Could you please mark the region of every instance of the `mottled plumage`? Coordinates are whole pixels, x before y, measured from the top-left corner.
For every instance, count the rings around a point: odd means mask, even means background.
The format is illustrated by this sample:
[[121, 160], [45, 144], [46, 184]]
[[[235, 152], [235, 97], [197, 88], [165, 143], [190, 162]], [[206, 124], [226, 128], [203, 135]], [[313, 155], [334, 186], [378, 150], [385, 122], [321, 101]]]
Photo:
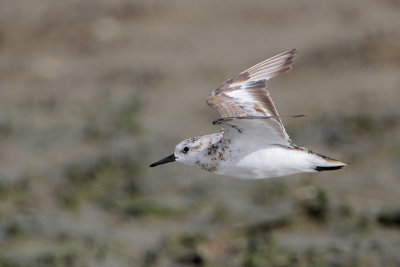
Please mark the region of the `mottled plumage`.
[[204, 169], [215, 173], [242, 178], [263, 178], [283, 176], [301, 172], [311, 172], [340, 169], [347, 164], [296, 145], [290, 140], [279, 115], [266, 89], [268, 80], [280, 74], [286, 73], [291, 69], [297, 51], [293, 49], [268, 59], [244, 71], [223, 83], [207, 97], [207, 104], [212, 107], [220, 114], [221, 118], [213, 122], [214, 125], [219, 125], [223, 128], [223, 132], [188, 139], [183, 141], [176, 146], [175, 153], [149, 166], [153, 167], [168, 162], [177, 161]]

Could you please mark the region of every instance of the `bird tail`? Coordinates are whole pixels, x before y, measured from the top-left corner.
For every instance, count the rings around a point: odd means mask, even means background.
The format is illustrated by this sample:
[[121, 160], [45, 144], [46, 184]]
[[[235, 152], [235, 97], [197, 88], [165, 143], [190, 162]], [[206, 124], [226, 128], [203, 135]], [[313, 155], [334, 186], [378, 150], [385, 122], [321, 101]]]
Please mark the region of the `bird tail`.
[[321, 163], [318, 164], [314, 169], [319, 172], [322, 171], [326, 171], [342, 169], [344, 166], [349, 165], [349, 164], [336, 160], [324, 156], [324, 158], [325, 162]]
[[344, 165], [340, 165], [338, 166], [317, 166], [316, 165], [315, 170], [320, 172], [321, 171], [335, 170], [342, 169]]
[[303, 153], [307, 153], [309, 157], [307, 157], [310, 165], [307, 166], [309, 166], [307, 172], [322, 171], [337, 170], [342, 168], [347, 165], [351, 165], [350, 164], [342, 162], [338, 160], [329, 157], [310, 150], [306, 148], [302, 147], [292, 144], [293, 148], [298, 151], [302, 151]]

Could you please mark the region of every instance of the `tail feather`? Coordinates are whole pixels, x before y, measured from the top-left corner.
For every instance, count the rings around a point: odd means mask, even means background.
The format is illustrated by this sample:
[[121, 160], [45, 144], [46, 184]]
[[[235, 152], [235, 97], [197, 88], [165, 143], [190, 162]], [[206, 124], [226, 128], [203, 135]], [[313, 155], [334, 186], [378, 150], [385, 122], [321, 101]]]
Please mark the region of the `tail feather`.
[[342, 169], [344, 165], [339, 165], [341, 166], [317, 166], [316, 165], [315, 170], [321, 172], [319, 171], [324, 171], [335, 170]]
[[293, 148], [296, 150], [305, 152], [312, 156], [311, 162], [313, 163], [311, 169], [312, 169], [319, 172], [322, 171], [336, 170], [341, 169], [345, 166], [349, 164], [329, 157], [310, 150], [309, 149], [292, 144]]

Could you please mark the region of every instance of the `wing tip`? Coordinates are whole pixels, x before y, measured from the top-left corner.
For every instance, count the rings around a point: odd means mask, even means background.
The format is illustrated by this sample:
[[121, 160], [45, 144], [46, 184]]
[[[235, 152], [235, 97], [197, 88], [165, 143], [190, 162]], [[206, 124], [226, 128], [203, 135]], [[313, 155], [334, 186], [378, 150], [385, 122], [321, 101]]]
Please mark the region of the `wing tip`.
[[292, 54], [294, 57], [298, 52], [299, 51], [295, 48], [291, 48], [293, 49], [288, 50], [285, 52], [284, 53]]
[[294, 62], [295, 57], [297, 53], [297, 49], [293, 48], [263, 61], [257, 64], [252, 67], [241, 73], [242, 75], [247, 74], [246, 78], [250, 80], [255, 79], [260, 79], [265, 78], [267, 80], [276, 76], [287, 72], [291, 69]]
[[294, 49], [291, 49], [276, 55], [277, 56], [275, 56], [270, 59], [275, 58], [277, 58], [282, 57], [288, 55], [289, 55], [289, 58], [293, 58], [297, 55], [298, 51], [296, 48], [292, 48]]

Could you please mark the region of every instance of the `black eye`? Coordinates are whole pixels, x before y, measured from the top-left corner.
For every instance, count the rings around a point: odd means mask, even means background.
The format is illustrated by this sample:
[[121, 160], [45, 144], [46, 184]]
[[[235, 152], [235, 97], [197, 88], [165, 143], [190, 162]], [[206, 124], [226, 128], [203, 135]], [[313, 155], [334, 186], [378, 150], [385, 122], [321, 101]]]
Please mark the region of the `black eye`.
[[183, 152], [183, 153], [187, 153], [189, 151], [189, 147], [184, 147]]

